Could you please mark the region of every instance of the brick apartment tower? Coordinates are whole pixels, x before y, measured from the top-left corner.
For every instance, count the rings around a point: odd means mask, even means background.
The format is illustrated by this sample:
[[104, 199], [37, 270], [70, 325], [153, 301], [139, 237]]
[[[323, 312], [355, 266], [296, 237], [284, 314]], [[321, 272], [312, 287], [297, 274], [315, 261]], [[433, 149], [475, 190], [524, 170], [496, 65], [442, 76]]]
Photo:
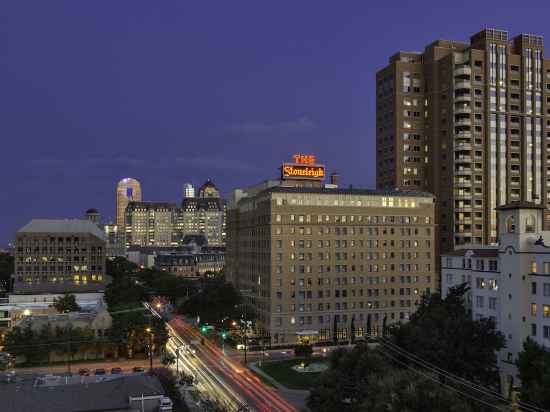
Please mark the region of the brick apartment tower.
[[[550, 60], [544, 59], [543, 37], [523, 34], [509, 40], [507, 31], [486, 29], [471, 37], [469, 44], [457, 41], [438, 40], [427, 46], [423, 52], [399, 52], [391, 57], [388, 65], [376, 74], [377, 89], [377, 187], [427, 191], [436, 194], [441, 251], [446, 251], [463, 244], [491, 244], [497, 241], [497, 218], [495, 208], [506, 203], [522, 201], [547, 206], [549, 181], [547, 177], [547, 158], [550, 141]], [[550, 217], [545, 211], [546, 227]]]

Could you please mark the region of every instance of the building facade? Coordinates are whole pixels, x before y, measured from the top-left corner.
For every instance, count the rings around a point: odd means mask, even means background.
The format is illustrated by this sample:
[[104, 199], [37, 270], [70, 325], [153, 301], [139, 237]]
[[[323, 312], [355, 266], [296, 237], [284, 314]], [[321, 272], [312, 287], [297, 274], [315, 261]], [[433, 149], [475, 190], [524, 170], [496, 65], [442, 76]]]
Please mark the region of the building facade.
[[469, 42], [438, 40], [427, 46], [423, 53], [400, 52], [391, 57], [388, 65], [377, 73], [377, 187], [421, 190], [434, 193], [438, 201], [437, 213], [442, 251], [452, 251], [455, 245], [479, 245], [494, 244], [497, 239], [496, 207], [515, 201], [526, 201], [546, 206], [550, 180], [546, 179], [548, 144], [550, 137], [550, 60], [544, 58], [543, 37], [523, 34], [510, 40], [506, 31], [487, 29], [472, 36]]
[[125, 213], [125, 240], [127, 246], [155, 246], [168, 247], [173, 245], [174, 221], [176, 209], [176, 204], [163, 202], [130, 202], [126, 208]]
[[[173, 247], [183, 244], [184, 238], [189, 235], [202, 235], [206, 236], [208, 243], [213, 246], [225, 245], [226, 209], [226, 201], [221, 198], [218, 190], [214, 184], [208, 180], [199, 188], [197, 197], [184, 197], [179, 208], [175, 203], [161, 202], [133, 201], [128, 203], [125, 209], [124, 233], [126, 247], [135, 246]], [[191, 189], [185, 194], [191, 194]]]
[[105, 266], [105, 248], [106, 244], [104, 235], [98, 226], [87, 220], [57, 220], [35, 219], [26, 225], [17, 232], [15, 242], [15, 269], [14, 294], [59, 293], [70, 293], [103, 291], [106, 283]]
[[117, 210], [116, 223], [119, 228], [124, 228], [125, 222], [125, 213], [127, 205], [132, 201], [136, 202], [140, 202], [142, 199], [141, 185], [136, 179], [130, 178], [124, 178], [118, 183], [117, 187], [117, 191], [116, 206]]
[[446, 296], [450, 288], [466, 282], [470, 288], [467, 303], [474, 319], [488, 317], [494, 320], [498, 329], [503, 333], [506, 339], [506, 346], [499, 354], [499, 359], [503, 388], [508, 388], [514, 377], [514, 382], [518, 383], [517, 371], [514, 364], [525, 340], [529, 337], [546, 348], [550, 348], [550, 231], [543, 230], [545, 208], [533, 203], [512, 203], [499, 207], [499, 243], [497, 247], [457, 250], [441, 256], [442, 294]]
[[335, 334], [342, 340], [349, 339], [352, 318], [357, 336], [364, 336], [369, 323], [373, 334], [380, 333], [384, 324], [407, 320], [424, 295], [439, 288], [435, 254], [434, 198], [430, 194], [408, 191], [386, 191], [329, 188], [314, 180], [299, 181], [282, 179], [277, 186], [272, 180], [263, 190], [238, 190], [228, 210], [228, 235], [226, 265], [226, 276], [238, 289], [246, 291], [245, 295], [257, 316], [257, 334], [268, 336], [272, 345], [289, 345], [305, 337], [310, 341], [332, 341]]

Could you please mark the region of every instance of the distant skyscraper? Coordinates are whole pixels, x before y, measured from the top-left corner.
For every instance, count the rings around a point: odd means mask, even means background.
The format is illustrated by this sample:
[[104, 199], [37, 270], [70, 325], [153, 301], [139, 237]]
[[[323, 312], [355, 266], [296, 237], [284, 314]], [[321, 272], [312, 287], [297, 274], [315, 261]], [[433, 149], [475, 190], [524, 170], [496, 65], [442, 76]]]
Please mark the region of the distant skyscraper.
[[185, 183], [183, 187], [183, 197], [186, 198], [191, 198], [195, 197], [195, 190], [192, 184], [190, 183]]
[[125, 210], [127, 206], [130, 201], [138, 201], [138, 202], [142, 200], [141, 188], [140, 183], [136, 180], [132, 178], [124, 178], [118, 183], [117, 188], [117, 218], [116, 222], [119, 228], [124, 228]]

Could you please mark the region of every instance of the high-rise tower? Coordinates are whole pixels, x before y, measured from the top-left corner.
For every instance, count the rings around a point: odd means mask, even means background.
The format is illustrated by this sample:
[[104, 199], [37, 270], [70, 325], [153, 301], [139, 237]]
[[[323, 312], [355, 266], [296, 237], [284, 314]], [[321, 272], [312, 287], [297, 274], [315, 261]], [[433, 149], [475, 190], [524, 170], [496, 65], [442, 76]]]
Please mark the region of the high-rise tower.
[[497, 220], [495, 208], [508, 203], [526, 201], [547, 207], [547, 195], [550, 182], [547, 178], [547, 158], [550, 135], [550, 61], [543, 57], [543, 40], [541, 36], [523, 34], [509, 40], [507, 31], [487, 29], [472, 36], [469, 43], [456, 41], [438, 40], [427, 46], [423, 53], [400, 52], [391, 57], [388, 65], [377, 73], [377, 187], [384, 188], [415, 189], [434, 193], [437, 201], [436, 213], [442, 251], [451, 250], [458, 244], [494, 244], [497, 240]]
[[125, 211], [127, 206], [130, 201], [141, 201], [142, 199], [141, 188], [140, 184], [136, 179], [130, 178], [124, 178], [118, 183], [117, 188], [117, 217], [116, 222], [119, 228], [124, 228], [125, 218]]

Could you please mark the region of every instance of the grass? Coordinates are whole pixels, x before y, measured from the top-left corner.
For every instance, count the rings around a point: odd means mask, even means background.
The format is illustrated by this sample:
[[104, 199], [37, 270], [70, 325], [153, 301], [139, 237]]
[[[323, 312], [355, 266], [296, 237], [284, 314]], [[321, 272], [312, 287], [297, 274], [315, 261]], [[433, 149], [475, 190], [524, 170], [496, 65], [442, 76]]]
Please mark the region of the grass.
[[[321, 373], [299, 373], [290, 368], [301, 363], [303, 359], [290, 359], [292, 360], [276, 361], [264, 362], [260, 369], [281, 384], [290, 389], [295, 389], [306, 390], [311, 388]], [[310, 362], [324, 362], [325, 360], [312, 358]]]

